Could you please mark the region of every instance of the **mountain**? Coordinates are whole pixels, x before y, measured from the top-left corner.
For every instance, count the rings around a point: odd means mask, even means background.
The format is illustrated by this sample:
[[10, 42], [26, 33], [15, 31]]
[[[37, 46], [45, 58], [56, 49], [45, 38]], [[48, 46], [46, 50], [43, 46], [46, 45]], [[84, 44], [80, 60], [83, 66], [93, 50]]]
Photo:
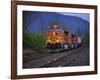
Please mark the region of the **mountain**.
[[27, 11], [23, 11], [23, 27], [24, 31], [30, 32], [34, 33], [33, 32], [37, 33], [46, 32], [48, 28], [53, 21], [56, 21], [59, 25], [63, 25], [66, 30], [71, 33], [77, 35], [82, 36], [84, 33], [89, 32], [89, 22], [79, 17], [67, 15], [63, 15], [55, 12], [41, 12]]

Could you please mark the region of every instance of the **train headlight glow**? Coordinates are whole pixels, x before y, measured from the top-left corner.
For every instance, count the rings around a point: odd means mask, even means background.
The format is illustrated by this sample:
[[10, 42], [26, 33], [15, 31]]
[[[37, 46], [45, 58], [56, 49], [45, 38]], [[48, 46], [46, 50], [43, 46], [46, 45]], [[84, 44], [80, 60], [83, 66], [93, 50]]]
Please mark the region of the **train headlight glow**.
[[48, 42], [51, 42], [51, 40], [48, 40]]
[[56, 42], [59, 42], [59, 40], [56, 40]]
[[55, 32], [53, 32], [53, 35], [55, 35]]

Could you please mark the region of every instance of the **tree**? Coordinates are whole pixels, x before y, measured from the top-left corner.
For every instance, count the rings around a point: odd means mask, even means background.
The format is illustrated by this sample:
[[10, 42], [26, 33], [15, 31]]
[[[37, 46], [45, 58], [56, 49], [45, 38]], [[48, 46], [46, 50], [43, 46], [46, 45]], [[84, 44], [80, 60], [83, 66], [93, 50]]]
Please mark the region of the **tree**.
[[82, 41], [85, 45], [89, 45], [89, 32], [86, 32], [83, 37], [82, 40]]

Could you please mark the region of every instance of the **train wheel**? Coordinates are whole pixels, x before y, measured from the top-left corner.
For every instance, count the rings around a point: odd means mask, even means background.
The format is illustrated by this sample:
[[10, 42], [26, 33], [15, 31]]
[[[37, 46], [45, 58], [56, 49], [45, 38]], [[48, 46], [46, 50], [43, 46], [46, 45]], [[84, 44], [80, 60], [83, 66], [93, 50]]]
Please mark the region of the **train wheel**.
[[66, 51], [69, 47], [68, 44], [64, 44], [63, 46]]
[[73, 49], [74, 48], [74, 44], [71, 44], [71, 48]]
[[75, 48], [78, 48], [78, 44], [75, 44]]

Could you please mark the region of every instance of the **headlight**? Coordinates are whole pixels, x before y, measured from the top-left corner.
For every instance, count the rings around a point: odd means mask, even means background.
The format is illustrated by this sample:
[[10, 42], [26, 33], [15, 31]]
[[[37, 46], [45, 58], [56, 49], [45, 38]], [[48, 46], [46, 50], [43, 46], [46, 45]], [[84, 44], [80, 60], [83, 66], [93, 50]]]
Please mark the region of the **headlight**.
[[55, 35], [55, 32], [53, 32], [53, 35]]
[[59, 40], [56, 40], [56, 42], [59, 42]]
[[48, 40], [48, 42], [51, 42], [51, 40]]

